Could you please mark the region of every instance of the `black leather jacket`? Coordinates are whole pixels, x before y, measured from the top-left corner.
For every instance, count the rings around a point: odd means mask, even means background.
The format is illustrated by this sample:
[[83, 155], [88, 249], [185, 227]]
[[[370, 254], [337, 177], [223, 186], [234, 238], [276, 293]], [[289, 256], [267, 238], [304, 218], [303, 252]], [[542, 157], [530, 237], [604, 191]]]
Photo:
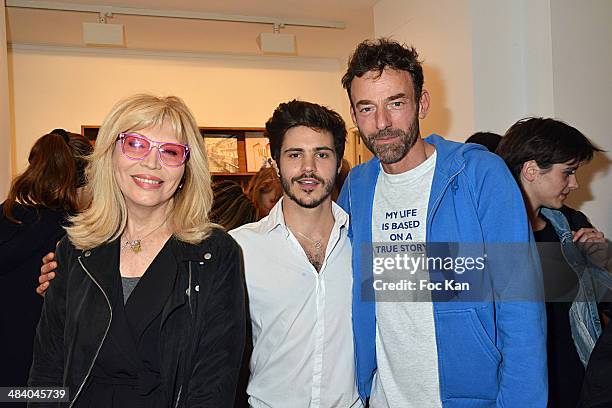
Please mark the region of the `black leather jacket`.
[[[237, 243], [225, 232], [215, 229], [207, 239], [197, 245], [187, 244], [172, 238], [171, 248], [179, 264], [170, 294], [162, 309], [160, 341], [161, 349], [161, 384], [168, 400], [168, 407], [229, 407], [233, 405], [237, 379], [244, 347], [245, 331], [245, 296], [241, 254]], [[113, 314], [110, 297], [117, 268], [108, 265], [119, 265], [111, 243], [86, 251], [78, 250], [64, 237], [57, 251], [58, 268], [57, 275], [47, 291], [34, 345], [34, 356], [28, 386], [68, 386], [72, 406], [84, 387], [108, 331]]]

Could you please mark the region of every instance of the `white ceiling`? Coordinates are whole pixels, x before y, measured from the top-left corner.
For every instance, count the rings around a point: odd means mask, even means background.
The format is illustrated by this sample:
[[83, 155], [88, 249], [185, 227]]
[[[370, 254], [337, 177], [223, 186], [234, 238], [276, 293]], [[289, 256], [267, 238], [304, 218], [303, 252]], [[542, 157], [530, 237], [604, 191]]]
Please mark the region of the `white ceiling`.
[[55, 0], [56, 3], [89, 4], [159, 9], [163, 9], [204, 12], [230, 14], [263, 16], [342, 20], [346, 17], [356, 13], [369, 12], [378, 0], [255, 0], [233, 0], [229, 1], [219, 0], [182, 0], [171, 2], [163, 0]]
[[[359, 42], [373, 35], [373, 7], [377, 0], [237, 0], [230, 1], [216, 0], [181, 0], [173, 2], [165, 0], [50, 0], [54, 3], [118, 6], [142, 9], [160, 9], [236, 15], [338, 21], [345, 22], [345, 29], [332, 29], [290, 26], [284, 28], [282, 32], [295, 34], [297, 39], [297, 55], [306, 57], [333, 58], [343, 61]], [[260, 32], [272, 32], [271, 25], [148, 17], [117, 15], [108, 20], [111, 24], [125, 24], [126, 49], [137, 49], [240, 54], [261, 54], [255, 40]], [[67, 46], [82, 46], [82, 22], [97, 22], [97, 14], [50, 10], [38, 10], [7, 7], [7, 41], [17, 44], [43, 44]]]

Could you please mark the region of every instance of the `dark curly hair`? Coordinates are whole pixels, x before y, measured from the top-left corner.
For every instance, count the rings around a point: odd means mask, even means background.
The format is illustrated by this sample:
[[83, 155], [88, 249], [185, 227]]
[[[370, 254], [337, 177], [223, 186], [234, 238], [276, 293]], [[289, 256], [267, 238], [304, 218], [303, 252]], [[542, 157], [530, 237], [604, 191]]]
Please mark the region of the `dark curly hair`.
[[415, 100], [418, 104], [423, 87], [424, 79], [422, 65], [418, 58], [418, 53], [413, 47], [409, 47], [387, 38], [381, 38], [376, 40], [366, 40], [359, 44], [349, 59], [347, 70], [342, 79], [342, 85], [346, 89], [351, 102], [351, 83], [355, 77], [361, 77], [368, 72], [375, 71], [379, 77], [386, 67], [388, 68], [400, 71], [407, 71], [410, 75], [413, 83]]
[[272, 158], [279, 164], [281, 146], [285, 135], [288, 130], [297, 126], [304, 126], [319, 131], [328, 131], [332, 134], [337, 161], [337, 167], [340, 167], [344, 152], [347, 133], [345, 123], [341, 116], [334, 111], [326, 107], [316, 104], [303, 101], [293, 100], [286, 103], [282, 103], [277, 107], [272, 116], [266, 123], [266, 135], [269, 139]]
[[551, 168], [553, 164], [572, 162], [576, 163], [587, 162], [593, 158], [594, 152], [603, 151], [595, 146], [577, 129], [561, 121], [550, 118], [531, 117], [519, 120], [511, 126], [501, 140], [496, 152], [506, 163], [516, 180], [520, 181], [520, 174], [524, 163], [531, 160], [535, 160], [539, 168], [545, 170]]

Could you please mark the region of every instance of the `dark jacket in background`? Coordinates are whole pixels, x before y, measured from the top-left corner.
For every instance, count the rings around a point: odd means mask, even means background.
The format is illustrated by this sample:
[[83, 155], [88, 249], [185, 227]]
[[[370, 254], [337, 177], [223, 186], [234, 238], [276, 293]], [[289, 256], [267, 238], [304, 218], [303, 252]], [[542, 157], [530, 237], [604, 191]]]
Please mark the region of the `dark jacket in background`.
[[[607, 408], [612, 407], [612, 324], [610, 322], [604, 329], [602, 334], [596, 343], [589, 360], [585, 375], [578, 407], [583, 408]], [[580, 226], [570, 224], [574, 228], [591, 227], [585, 215], [576, 210], [564, 211], [567, 207], [563, 207], [562, 211], [568, 218], [573, 215], [575, 217], [574, 224], [577, 220]], [[609, 308], [607, 303], [602, 307]]]
[[[245, 295], [239, 247], [231, 237], [221, 230], [214, 230], [210, 236], [198, 245], [190, 245], [172, 238], [171, 248], [178, 265], [170, 288], [160, 288], [160, 296], [167, 292], [167, 299], [162, 307], [160, 337], [161, 384], [167, 399], [167, 406], [224, 408], [233, 406], [237, 379], [244, 348], [245, 330]], [[59, 265], [57, 277], [47, 291], [34, 346], [34, 357], [29, 382], [29, 386], [44, 386], [61, 385], [69, 387], [70, 400], [77, 399], [104, 339], [112, 317], [111, 303], [118, 264], [112, 242], [88, 251], [76, 250], [66, 237], [58, 247], [57, 256]]]
[[54, 251], [57, 243], [65, 233], [62, 227], [67, 216], [67, 212], [50, 210], [45, 208], [37, 209], [20, 205], [14, 206], [14, 216], [23, 222], [19, 225], [8, 220], [4, 215], [1, 205], [0, 210], [0, 362], [0, 386], [27, 386], [28, 372], [32, 362], [32, 345], [44, 298], [35, 293], [43, 257], [48, 252]]
[[588, 366], [586, 370], [579, 407], [584, 408], [607, 408], [612, 407], [612, 324], [608, 324], [596, 344], [591, 354]]
[[[578, 407], [583, 408], [607, 408], [612, 407], [612, 325], [608, 324], [596, 344], [591, 354], [585, 374]], [[560, 210], [567, 218], [573, 231], [577, 231], [581, 228], [593, 228], [585, 214], [581, 212], [565, 206], [563, 206]], [[608, 303], [603, 306], [608, 308]]]

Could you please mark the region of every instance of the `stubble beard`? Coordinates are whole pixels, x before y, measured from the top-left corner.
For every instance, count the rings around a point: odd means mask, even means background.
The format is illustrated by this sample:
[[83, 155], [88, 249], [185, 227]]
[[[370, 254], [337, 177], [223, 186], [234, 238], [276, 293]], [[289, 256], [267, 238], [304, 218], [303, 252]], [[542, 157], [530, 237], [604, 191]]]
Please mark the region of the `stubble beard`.
[[[405, 131], [401, 129], [393, 128], [383, 129], [373, 134], [367, 135], [360, 131], [360, 135], [362, 140], [368, 149], [384, 164], [393, 164], [398, 162], [405, 157], [410, 150], [415, 144], [420, 135], [420, 131], [418, 117], [415, 117], [409, 128]], [[380, 138], [387, 138], [390, 137], [399, 137], [394, 143], [381, 144], [377, 144], [376, 140]]]
[[[334, 184], [334, 180], [325, 180], [313, 173], [305, 173], [290, 180], [284, 177], [281, 172], [280, 177], [281, 185], [284, 192], [289, 198], [301, 207], [310, 209], [315, 208], [322, 204], [331, 195]], [[292, 192], [291, 188], [292, 184], [298, 184], [298, 180], [302, 178], [313, 178], [320, 182], [323, 188], [323, 194], [319, 198], [309, 202], [305, 201]]]

